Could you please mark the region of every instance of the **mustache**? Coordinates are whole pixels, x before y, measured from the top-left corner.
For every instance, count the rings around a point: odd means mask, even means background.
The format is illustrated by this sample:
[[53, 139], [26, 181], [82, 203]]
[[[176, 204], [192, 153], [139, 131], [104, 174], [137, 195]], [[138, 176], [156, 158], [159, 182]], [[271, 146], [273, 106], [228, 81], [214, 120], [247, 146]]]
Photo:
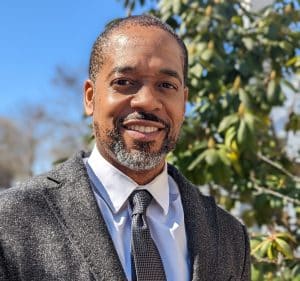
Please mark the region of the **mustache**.
[[118, 122], [120, 124], [124, 122], [124, 121], [133, 120], [146, 120], [151, 121], [158, 122], [162, 124], [168, 129], [170, 126], [168, 122], [160, 118], [154, 114], [153, 113], [143, 112], [134, 112], [129, 114], [125, 117], [120, 118]]

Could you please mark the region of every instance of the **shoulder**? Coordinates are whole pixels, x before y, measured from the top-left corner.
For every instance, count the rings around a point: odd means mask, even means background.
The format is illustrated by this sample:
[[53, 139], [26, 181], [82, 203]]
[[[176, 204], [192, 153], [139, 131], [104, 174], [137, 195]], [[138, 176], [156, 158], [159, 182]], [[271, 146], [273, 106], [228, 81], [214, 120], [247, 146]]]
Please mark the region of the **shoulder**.
[[217, 205], [216, 207], [217, 211], [217, 218], [219, 222], [220, 227], [223, 229], [220, 229], [224, 232], [231, 232], [231, 234], [234, 230], [237, 231], [244, 231], [245, 226], [244, 225], [242, 221], [234, 216], [232, 214], [225, 210], [221, 207]]
[[[212, 249], [216, 249], [218, 262], [223, 267], [220, 267], [220, 276], [225, 276], [230, 272], [235, 272], [236, 276], [242, 276], [241, 280], [249, 280], [250, 260], [249, 238], [244, 224], [224, 209], [217, 205], [213, 197], [204, 195], [200, 191], [200, 189], [185, 178], [178, 170], [169, 165], [169, 174], [173, 177], [177, 184], [180, 191], [185, 216], [185, 220], [190, 240], [194, 243], [196, 249], [200, 249], [199, 253], [203, 253], [203, 248], [208, 251], [212, 251]], [[205, 246], [201, 245], [205, 240]]]
[[21, 239], [20, 237], [28, 237], [33, 229], [33, 224], [35, 224], [36, 228], [40, 228], [43, 224], [45, 220], [44, 219], [49, 213], [49, 209], [47, 203], [44, 198], [44, 190], [49, 186], [49, 182], [44, 174], [39, 176], [32, 177], [21, 183], [0, 193], [0, 241], [11, 241]]
[[0, 213], [1, 213], [10, 209], [14, 208], [15, 205], [18, 205], [24, 201], [33, 200], [33, 199], [38, 192], [39, 188], [48, 184], [45, 176], [44, 175], [40, 175], [38, 176], [32, 177], [20, 183], [15, 184], [15, 186], [7, 189], [0, 192]]
[[44, 203], [43, 195], [46, 190], [50, 188], [57, 188], [62, 182], [74, 180], [74, 175], [85, 175], [86, 172], [84, 164], [82, 160], [85, 156], [85, 152], [79, 152], [65, 162], [58, 165], [48, 172], [40, 175], [31, 177], [24, 181], [16, 184], [12, 187], [0, 192], [0, 220], [6, 217], [13, 216], [20, 216], [24, 217], [27, 211], [34, 209], [38, 211]]
[[182, 175], [180, 171], [173, 166], [169, 164], [168, 167], [168, 172], [173, 178], [177, 184], [184, 201], [192, 202], [196, 202], [199, 207], [204, 209], [212, 215], [215, 215], [215, 217], [222, 230], [233, 230], [232, 227], [237, 229], [239, 231], [243, 231], [243, 223], [221, 207], [217, 205], [213, 196], [205, 195], [201, 193], [199, 186], [195, 185]]
[[8, 189], [0, 193], [0, 240], [14, 239], [15, 235], [22, 237], [30, 227], [31, 223], [31, 220], [34, 220], [40, 216], [47, 209], [44, 201], [41, 195], [40, 191], [40, 187], [45, 186], [45, 180], [43, 176], [39, 176], [30, 178], [22, 183], [18, 184], [14, 187]]

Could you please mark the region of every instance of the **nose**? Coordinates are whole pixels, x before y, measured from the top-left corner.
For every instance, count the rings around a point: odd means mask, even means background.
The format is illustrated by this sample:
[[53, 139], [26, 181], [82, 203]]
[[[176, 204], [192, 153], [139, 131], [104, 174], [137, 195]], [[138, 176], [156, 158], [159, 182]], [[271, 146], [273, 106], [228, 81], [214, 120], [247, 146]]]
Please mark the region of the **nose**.
[[159, 93], [154, 90], [151, 86], [147, 85], [143, 85], [133, 96], [131, 100], [131, 107], [136, 110], [140, 110], [148, 112], [161, 110], [162, 108], [162, 104], [160, 98]]

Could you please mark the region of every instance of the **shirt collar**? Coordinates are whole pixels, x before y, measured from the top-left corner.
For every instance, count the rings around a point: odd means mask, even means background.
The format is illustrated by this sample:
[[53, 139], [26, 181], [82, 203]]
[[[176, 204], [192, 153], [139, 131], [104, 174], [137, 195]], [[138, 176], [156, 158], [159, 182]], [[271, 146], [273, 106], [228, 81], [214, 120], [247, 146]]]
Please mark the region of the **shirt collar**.
[[169, 189], [167, 168], [167, 164], [165, 163], [163, 171], [157, 176], [149, 183], [145, 185], [139, 185], [134, 181], [106, 160], [99, 152], [96, 146], [95, 146], [89, 158], [88, 159], [88, 163], [92, 170], [103, 186], [109, 196], [110, 202], [105, 202], [109, 204], [114, 213], [118, 212], [127, 200], [131, 193], [136, 189], [145, 189], [150, 192], [153, 197], [157, 203], [161, 206], [165, 215], [168, 213], [169, 205]]

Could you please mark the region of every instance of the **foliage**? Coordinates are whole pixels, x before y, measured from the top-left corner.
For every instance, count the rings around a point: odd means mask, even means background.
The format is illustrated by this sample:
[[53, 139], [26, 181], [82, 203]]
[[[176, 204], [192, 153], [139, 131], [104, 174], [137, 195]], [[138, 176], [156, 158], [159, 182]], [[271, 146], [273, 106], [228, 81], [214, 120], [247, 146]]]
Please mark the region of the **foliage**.
[[65, 66], [57, 66], [52, 82], [56, 88], [50, 97], [45, 97], [42, 102], [22, 102], [17, 106], [18, 110], [12, 119], [8, 119], [0, 116], [0, 189], [8, 188], [27, 177], [40, 172], [49, 168], [51, 162], [55, 159], [55, 164], [67, 159], [76, 150], [88, 147], [85, 140], [78, 136], [87, 135], [87, 131], [91, 129], [87, 127], [88, 121], [83, 115], [78, 115], [78, 111], [82, 111], [82, 103], [79, 98], [81, 90], [81, 79], [84, 72], [80, 69], [71, 69]]
[[286, 92], [296, 95], [297, 88], [290, 80], [300, 73], [300, 24], [299, 1], [287, 1], [279, 0], [257, 13], [245, 8], [240, 1], [232, 0], [168, 0], [146, 1], [127, 0], [123, 2], [130, 12], [135, 4], [146, 5], [155, 2], [157, 7], [148, 11], [161, 18], [177, 30], [187, 45], [190, 57], [189, 66], [189, 74], [190, 104], [181, 139], [176, 150], [169, 158], [186, 176], [199, 185], [207, 185], [208, 189], [227, 210], [238, 212], [251, 232], [253, 280], [300, 280], [300, 253], [298, 248], [300, 240], [300, 202], [299, 153], [294, 152], [293, 158], [287, 154], [287, 135], [300, 131], [300, 114], [295, 109], [293, 104], [287, 109], [288, 113], [284, 137], [279, 137], [271, 114], [275, 108], [285, 106]]
[[0, 190], [9, 187], [12, 183], [15, 177], [20, 177], [25, 174], [26, 176], [29, 172], [28, 169], [30, 157], [30, 151], [28, 154], [28, 139], [24, 133], [18, 128], [14, 122], [4, 117], [0, 117], [0, 156]]

